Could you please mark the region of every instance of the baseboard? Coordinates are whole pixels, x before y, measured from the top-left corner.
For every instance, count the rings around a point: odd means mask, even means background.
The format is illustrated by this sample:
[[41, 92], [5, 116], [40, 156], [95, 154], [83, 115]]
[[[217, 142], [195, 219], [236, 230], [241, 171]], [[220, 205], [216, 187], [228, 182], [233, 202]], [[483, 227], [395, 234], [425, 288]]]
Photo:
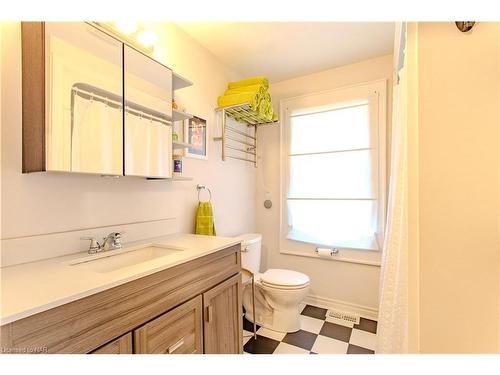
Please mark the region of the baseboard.
[[338, 300], [323, 297], [312, 295], [307, 295], [304, 302], [320, 307], [328, 309], [334, 309], [349, 313], [355, 314], [365, 318], [373, 320], [377, 320], [378, 316], [378, 309], [376, 309], [369, 307]]

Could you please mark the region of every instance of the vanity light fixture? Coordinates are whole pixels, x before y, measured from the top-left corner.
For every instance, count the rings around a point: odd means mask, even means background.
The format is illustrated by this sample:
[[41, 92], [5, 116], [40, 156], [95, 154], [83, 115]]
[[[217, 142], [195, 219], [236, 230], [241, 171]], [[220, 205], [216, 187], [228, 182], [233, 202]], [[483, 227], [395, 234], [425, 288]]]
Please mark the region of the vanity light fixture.
[[147, 47], [153, 46], [153, 44], [157, 41], [158, 37], [155, 33], [149, 30], [145, 30], [140, 32], [137, 36], [137, 38], [138, 42]]
[[138, 50], [146, 54], [151, 55], [154, 50], [154, 44], [158, 38], [157, 34], [150, 30], [145, 29], [141, 24], [135, 21], [118, 21], [114, 22], [92, 22], [93, 25], [110, 34], [111, 34], [122, 41], [132, 46]]
[[124, 20], [120, 21], [114, 22], [114, 27], [119, 31], [125, 34], [125, 35], [129, 35], [133, 34], [137, 31], [139, 27], [137, 22], [135, 21], [127, 21]]

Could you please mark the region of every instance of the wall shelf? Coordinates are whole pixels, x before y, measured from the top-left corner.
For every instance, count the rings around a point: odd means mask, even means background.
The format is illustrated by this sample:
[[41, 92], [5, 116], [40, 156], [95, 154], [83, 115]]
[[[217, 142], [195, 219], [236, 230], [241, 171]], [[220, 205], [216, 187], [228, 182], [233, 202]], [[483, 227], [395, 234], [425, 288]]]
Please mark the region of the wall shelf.
[[177, 141], [172, 141], [173, 149], [184, 149], [192, 146], [191, 144], [183, 142]]
[[192, 86], [193, 84], [193, 82], [192, 82], [178, 74], [174, 72], [173, 73], [173, 91], [187, 87]]
[[216, 111], [221, 112], [227, 116], [237, 121], [248, 125], [249, 126], [256, 126], [276, 123], [279, 121], [270, 121], [266, 119], [261, 116], [256, 112], [251, 109], [251, 104], [247, 103], [238, 105], [225, 107], [216, 108]]
[[[217, 108], [216, 113], [220, 114], [221, 124], [221, 129], [222, 133], [220, 137], [213, 137], [214, 141], [220, 141], [222, 150], [222, 160], [224, 161], [228, 158], [246, 161], [252, 163], [257, 167], [257, 130], [258, 126], [278, 123], [278, 121], [269, 121], [265, 119], [257, 113], [251, 110], [251, 106], [248, 102], [244, 104]], [[227, 118], [232, 118], [238, 122], [253, 128], [253, 135], [241, 130], [237, 129], [232, 126], [227, 125]], [[232, 154], [227, 153], [230, 149]]]
[[179, 121], [192, 118], [193, 116], [191, 114], [174, 109], [172, 111], [172, 121]]
[[174, 176], [170, 178], [162, 178], [148, 177], [147, 180], [153, 180], [158, 181], [156, 180], [174, 181], [189, 181], [193, 180], [193, 177], [183, 176]]

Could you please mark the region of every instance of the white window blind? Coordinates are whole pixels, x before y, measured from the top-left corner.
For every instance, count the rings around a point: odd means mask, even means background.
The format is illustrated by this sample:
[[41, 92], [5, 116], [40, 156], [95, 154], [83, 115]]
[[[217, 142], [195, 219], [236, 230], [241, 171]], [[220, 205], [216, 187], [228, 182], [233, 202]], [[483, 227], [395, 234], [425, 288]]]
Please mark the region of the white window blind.
[[320, 107], [313, 102], [309, 103], [310, 107], [289, 108], [287, 112], [287, 133], [285, 183], [287, 187], [284, 202], [286, 206], [286, 239], [319, 245], [358, 249], [375, 250], [379, 248], [377, 234], [381, 231], [384, 199], [380, 200], [380, 193], [385, 194], [385, 189], [381, 189], [380, 170], [380, 147], [378, 125], [378, 95], [372, 91], [361, 90], [361, 94], [346, 101], [341, 95], [334, 95], [330, 102], [322, 102]]

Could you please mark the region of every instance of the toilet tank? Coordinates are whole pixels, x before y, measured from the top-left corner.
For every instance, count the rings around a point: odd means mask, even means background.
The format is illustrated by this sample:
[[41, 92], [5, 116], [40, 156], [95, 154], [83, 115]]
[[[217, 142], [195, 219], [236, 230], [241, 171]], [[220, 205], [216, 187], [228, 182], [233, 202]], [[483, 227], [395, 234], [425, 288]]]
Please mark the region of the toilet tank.
[[255, 274], [259, 273], [260, 269], [261, 255], [261, 251], [262, 235], [257, 233], [249, 233], [237, 236], [242, 239], [242, 243], [241, 258], [242, 267], [250, 271]]

